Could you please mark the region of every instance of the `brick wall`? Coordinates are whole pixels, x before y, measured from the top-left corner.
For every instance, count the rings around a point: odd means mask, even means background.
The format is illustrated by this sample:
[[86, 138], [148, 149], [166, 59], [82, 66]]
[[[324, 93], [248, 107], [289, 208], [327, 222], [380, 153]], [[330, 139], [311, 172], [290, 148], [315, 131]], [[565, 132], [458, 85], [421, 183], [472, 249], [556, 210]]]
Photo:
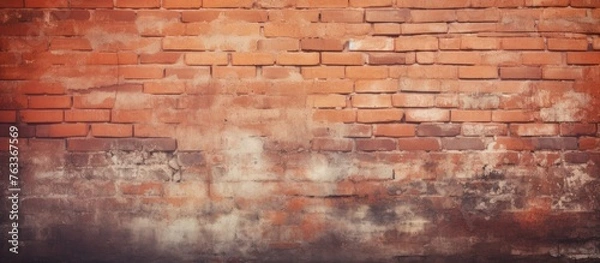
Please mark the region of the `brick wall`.
[[[0, 145], [7, 150], [9, 125], [18, 126], [21, 197], [19, 227], [20, 255], [11, 255], [4, 240], [1, 254], [12, 262], [46, 262], [69, 259], [75, 262], [177, 262], [314, 261], [448, 262], [526, 259], [558, 262], [600, 259], [600, 0], [444, 0], [5, 0], [0, 3]], [[3, 198], [0, 209], [2, 233], [10, 232], [9, 200]], [[8, 196], [7, 154], [3, 152], [1, 188]]]

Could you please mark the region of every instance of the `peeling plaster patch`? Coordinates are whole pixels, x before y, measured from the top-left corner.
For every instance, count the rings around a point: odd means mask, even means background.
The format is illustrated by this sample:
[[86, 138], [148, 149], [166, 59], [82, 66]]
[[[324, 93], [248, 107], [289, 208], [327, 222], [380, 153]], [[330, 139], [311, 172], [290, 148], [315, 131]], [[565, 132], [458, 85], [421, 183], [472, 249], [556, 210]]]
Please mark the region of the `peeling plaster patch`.
[[550, 122], [566, 122], [579, 121], [585, 118], [584, 113], [584, 109], [589, 106], [591, 99], [590, 95], [585, 93], [581, 93], [570, 91], [563, 94], [561, 98], [554, 102], [550, 108], [542, 108], [540, 112], [540, 116], [543, 121]]
[[[103, 50], [108, 47], [119, 50], [121, 46], [122, 47], [132, 46], [131, 43], [134, 42], [139, 42], [142, 38], [138, 35], [133, 33], [119, 32], [108, 32], [104, 30], [100, 27], [95, 27], [88, 30], [85, 36], [88, 39], [93, 50]], [[141, 46], [139, 45], [134, 45], [139, 47], [133, 51], [139, 53], [153, 54], [160, 52], [162, 47], [160, 41], [156, 41], [154, 42], [148, 42], [149, 44]]]

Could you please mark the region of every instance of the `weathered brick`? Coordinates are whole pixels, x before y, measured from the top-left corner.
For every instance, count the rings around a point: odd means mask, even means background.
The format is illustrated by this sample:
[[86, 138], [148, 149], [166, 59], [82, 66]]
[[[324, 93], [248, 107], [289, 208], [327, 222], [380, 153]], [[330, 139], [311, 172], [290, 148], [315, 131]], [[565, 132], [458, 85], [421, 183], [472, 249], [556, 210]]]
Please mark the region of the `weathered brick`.
[[475, 110], [452, 110], [451, 113], [451, 120], [454, 122], [488, 122], [492, 120], [492, 116], [491, 111]]
[[396, 109], [368, 109], [363, 110], [359, 110], [357, 114], [357, 122], [361, 123], [396, 122], [401, 120], [404, 114], [402, 110]]
[[596, 125], [592, 124], [567, 123], [564, 123], [560, 124], [560, 135], [563, 136], [582, 136], [586, 135], [591, 136], [595, 135], [597, 131]]
[[534, 150], [535, 148], [534, 142], [532, 138], [505, 137], [497, 137], [495, 140], [494, 148], [497, 149], [516, 150], [520, 151], [525, 150]]
[[537, 67], [501, 67], [500, 70], [500, 78], [505, 79], [539, 79], [542, 77], [542, 73], [541, 68]]
[[395, 44], [395, 51], [417, 51], [438, 50], [438, 40], [436, 37], [428, 36], [403, 36], [396, 39]]
[[317, 121], [334, 122], [339, 122], [348, 123], [356, 121], [356, 111], [352, 110], [328, 110], [324, 109], [322, 110], [318, 110], [314, 112], [313, 116], [313, 120]]
[[46, 137], [57, 138], [78, 137], [85, 137], [88, 132], [88, 124], [83, 124], [77, 123], [79, 124], [60, 124], [40, 125], [36, 127], [36, 137]]
[[462, 66], [458, 68], [458, 74], [459, 78], [464, 79], [490, 79], [497, 78], [498, 76], [498, 68], [493, 66]]
[[455, 124], [422, 124], [417, 126], [416, 134], [421, 137], [453, 137], [461, 134], [461, 125]]
[[363, 11], [357, 10], [346, 10], [340, 9], [342, 10], [323, 10], [321, 13], [321, 21], [324, 22], [350, 23], [363, 23]]
[[411, 137], [415, 136], [415, 125], [409, 124], [378, 124], [373, 126], [373, 135], [377, 137]]
[[382, 10], [367, 10], [365, 13], [365, 20], [368, 22], [388, 22], [399, 23], [408, 21], [410, 18], [410, 9], [384, 9]]
[[486, 149], [486, 145], [481, 138], [442, 138], [442, 145], [444, 149], [449, 150], [482, 150]]
[[69, 110], [64, 112], [64, 120], [67, 122], [105, 122], [110, 121], [111, 114], [109, 110], [92, 109], [87, 110]]
[[346, 53], [326, 52], [321, 52], [321, 63], [325, 65], [363, 65], [365, 61], [363, 54], [357, 53]]
[[406, 122], [443, 122], [450, 121], [450, 111], [442, 109], [411, 109], [405, 111], [406, 117]]
[[510, 130], [511, 134], [514, 134], [520, 136], [555, 136], [559, 134], [558, 125], [554, 124], [515, 124], [510, 126]]
[[354, 145], [354, 141], [350, 139], [344, 139], [322, 138], [315, 138], [311, 141], [312, 149], [318, 151], [335, 151], [348, 152], [353, 150]]
[[415, 108], [420, 108], [433, 107], [435, 104], [435, 98], [433, 94], [423, 94], [403, 93], [398, 94], [392, 94], [392, 104], [394, 107]]
[[540, 138], [534, 138], [534, 144], [536, 150], [574, 150], [578, 148], [577, 138], [573, 137], [544, 137]]
[[397, 147], [397, 141], [393, 139], [381, 138], [377, 138], [379, 139], [357, 139], [356, 142], [356, 146], [357, 150], [362, 151], [391, 151], [396, 149]]
[[232, 54], [232, 65], [238, 66], [253, 65], [273, 65], [275, 62], [275, 58], [272, 54], [268, 53], [241, 53], [237, 52]]
[[355, 95], [351, 97], [352, 102], [352, 106], [358, 108], [388, 108], [392, 106], [391, 99], [391, 95], [377, 94], [358, 94], [360, 95]]
[[441, 149], [440, 141], [436, 138], [398, 138], [398, 149], [404, 151], [436, 151]]
[[318, 53], [283, 53], [277, 55], [277, 64], [282, 65], [293, 65], [312, 66], [320, 64], [320, 57]]
[[355, 84], [355, 91], [358, 93], [367, 93], [376, 92], [380, 93], [387, 92], [396, 92], [398, 89], [398, 80], [358, 80]]
[[300, 44], [301, 49], [307, 51], [342, 51], [344, 48], [344, 43], [338, 39], [322, 39], [318, 38], [312, 39], [301, 39]]

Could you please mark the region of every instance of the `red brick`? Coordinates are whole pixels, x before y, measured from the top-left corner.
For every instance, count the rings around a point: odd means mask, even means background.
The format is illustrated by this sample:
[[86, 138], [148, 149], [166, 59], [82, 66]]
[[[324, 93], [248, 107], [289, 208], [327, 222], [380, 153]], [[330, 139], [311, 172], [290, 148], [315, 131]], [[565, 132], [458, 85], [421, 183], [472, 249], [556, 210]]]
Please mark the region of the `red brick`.
[[0, 7], [4, 8], [5, 7], [24, 7], [24, 1], [22, 0], [6, 0], [0, 3]]
[[373, 135], [377, 137], [411, 137], [415, 136], [415, 125], [409, 124], [378, 124], [373, 126]]
[[350, 0], [350, 3], [349, 3], [351, 7], [388, 7], [393, 5], [393, 0]]
[[428, 36], [403, 36], [396, 39], [395, 44], [395, 51], [417, 51], [438, 50], [438, 40], [436, 37]]
[[490, 79], [497, 78], [498, 76], [498, 68], [494, 66], [463, 66], [458, 68], [458, 74], [459, 78], [464, 79]]
[[548, 38], [547, 40], [548, 50], [554, 50], [563, 51], [568, 50], [579, 51], [583, 51], [587, 50], [588, 46], [588, 42], [587, 39], [575, 39], [553, 38]]
[[312, 150], [321, 151], [335, 151], [348, 152], [352, 151], [355, 142], [351, 139], [345, 139], [323, 138], [314, 138], [311, 142]]
[[386, 79], [389, 75], [389, 68], [384, 66], [347, 66], [345, 73], [347, 78], [364, 79]]
[[317, 121], [334, 122], [339, 122], [350, 123], [356, 121], [356, 111], [352, 110], [330, 110], [324, 109], [326, 110], [316, 110], [313, 115], [313, 120]]
[[50, 49], [53, 50], [71, 50], [84, 51], [88, 51], [92, 50], [91, 44], [90, 44], [89, 40], [81, 38], [53, 38], [50, 42]]
[[203, 7], [210, 8], [219, 8], [223, 7], [225, 8], [229, 7], [234, 8], [251, 8], [254, 1], [252, 0], [203, 0]]
[[[292, 21], [299, 22], [318, 22], [320, 14], [319, 10], [313, 9], [300, 10], [296, 9], [289, 9], [275, 10], [273, 9], [268, 11], [268, 16], [270, 21], [283, 22], [288, 22]], [[265, 0], [268, 1], [270, 0]]]
[[373, 35], [378, 36], [378, 35], [385, 36], [397, 36], [401, 34], [401, 28], [400, 24], [392, 23], [375, 23], [377, 24], [373, 24]]
[[384, 37], [367, 37], [369, 38], [357, 39], [351, 39], [349, 42], [349, 47], [348, 47], [350, 51], [394, 51], [394, 41], [392, 38]]
[[357, 93], [374, 92], [396, 92], [398, 89], [398, 80], [358, 80], [355, 84], [355, 90]]
[[391, 101], [391, 95], [375, 94], [360, 94], [352, 96], [352, 106], [358, 108], [387, 108], [392, 106]]
[[345, 68], [341, 66], [318, 66], [316, 67], [302, 67], [301, 72], [303, 78], [308, 79], [314, 79], [318, 78], [321, 79], [340, 78], [344, 78], [345, 74]]
[[7, 111], [1, 110], [0, 113], [0, 123], [16, 123], [17, 118], [16, 115], [16, 111]]
[[289, 67], [271, 66], [267, 66], [262, 68], [262, 76], [267, 79], [284, 79], [300, 75], [300, 71], [298, 68], [294, 67]]
[[555, 65], [562, 64], [563, 59], [561, 53], [549, 52], [523, 52], [521, 56], [522, 62], [525, 65]]
[[110, 121], [110, 110], [100, 110], [94, 109], [92, 110], [70, 110], [64, 112], [64, 118], [66, 122], [105, 122]]
[[335, 95], [331, 94], [333, 95], [313, 95], [308, 97], [308, 101], [310, 106], [316, 108], [333, 108], [342, 107], [342, 108], [347, 106], [347, 97], [343, 95]]
[[410, 9], [385, 9], [383, 10], [367, 10], [365, 13], [365, 20], [368, 22], [387, 22], [396, 23], [407, 22], [410, 18]]
[[500, 40], [496, 38], [489, 37], [464, 36], [460, 38], [460, 48], [468, 50], [494, 50], [499, 49], [500, 45]]
[[507, 51], [498, 51], [494, 52], [487, 52], [483, 54], [482, 60], [482, 64], [487, 65], [510, 66], [514, 66], [521, 65], [521, 53], [517, 52]]
[[560, 135], [563, 136], [583, 136], [587, 135], [589, 136], [593, 136], [597, 133], [596, 125], [592, 124], [567, 123], [562, 123], [564, 124], [560, 124]]
[[300, 27], [296, 24], [289, 23], [288, 21], [278, 23], [268, 23], [264, 25], [263, 32], [264, 36], [269, 38], [274, 37], [286, 37], [299, 38], [303, 37], [312, 36], [313, 32], [310, 31], [315, 28], [313, 27]]
[[381, 138], [379, 139], [357, 139], [356, 142], [356, 146], [357, 150], [362, 151], [391, 151], [396, 149], [397, 147], [397, 141], [393, 139]]
[[395, 107], [418, 108], [433, 107], [435, 103], [435, 99], [434, 95], [430, 94], [423, 94], [403, 93], [398, 94], [392, 94], [392, 105]]
[[548, 66], [542, 68], [542, 76], [544, 79], [561, 80], [575, 80], [583, 78], [583, 72], [581, 68], [574, 67]]
[[201, 38], [195, 37], [183, 36], [185, 37], [167, 37], [162, 39], [162, 46], [163, 50], [168, 51], [203, 51], [208, 49], [204, 42]]
[[411, 17], [410, 21], [418, 23], [427, 22], [449, 22], [456, 21], [457, 17], [456, 16], [456, 12], [453, 10], [411, 10], [410, 13]]
[[460, 135], [461, 131], [461, 125], [457, 124], [422, 124], [417, 126], [417, 135], [421, 137], [452, 137]]
[[487, 22], [483, 22], [471, 23], [465, 22], [467, 23], [453, 23], [449, 24], [449, 27], [448, 32], [452, 34], [457, 34], [461, 33], [463, 34], [468, 33], [491, 32], [496, 32], [498, 29], [498, 25], [497, 23]]
[[162, 6], [165, 8], [181, 9], [188, 8], [198, 8], [202, 6], [202, 0], [163, 0]]
[[420, 52], [416, 53], [416, 60], [418, 64], [425, 65], [430, 65], [435, 63], [437, 55], [437, 53], [431, 52]]
[[[458, 69], [456, 66], [438, 65], [424, 65], [416, 65], [414, 66], [406, 67], [407, 71], [404, 76], [410, 85], [414, 85], [431, 84], [435, 85], [439, 88], [441, 87], [436, 84], [432, 83], [428, 83], [428, 81], [423, 82], [422, 80], [433, 79], [433, 82], [440, 82], [434, 79], [456, 79], [458, 75]], [[401, 82], [401, 87], [403, 84], [401, 80]], [[434, 86], [429, 88], [435, 88]]]
[[352, 125], [345, 125], [345, 130], [341, 134], [345, 137], [352, 138], [370, 138], [372, 135], [372, 127], [371, 125], [359, 124], [354, 124]]
[[338, 39], [301, 39], [300, 45], [302, 50], [309, 51], [342, 51], [344, 48], [344, 43], [343, 43]]
[[300, 48], [300, 42], [298, 39], [288, 38], [272, 38], [268, 39], [264, 39], [258, 40], [257, 46], [259, 51], [298, 51]]
[[347, 80], [325, 80], [321, 81], [315, 81], [311, 83], [313, 84], [308, 86], [308, 94], [348, 94], [353, 92], [354, 88], [354, 82]]
[[305, 66], [318, 65], [320, 62], [320, 57], [318, 53], [282, 53], [277, 55], [277, 64], [282, 65], [300, 65]]
[[600, 7], [600, 2], [598, 2], [594, 0], [571, 0], [570, 3], [572, 7]]
[[501, 67], [500, 70], [500, 77], [503, 79], [541, 79], [542, 75], [541, 68], [537, 67]]
[[91, 131], [92, 136], [97, 137], [129, 137], [133, 136], [133, 126], [128, 124], [92, 124]]
[[568, 6], [570, 0], [525, 0], [525, 5], [528, 6]]
[[321, 22], [328, 22], [349, 23], [363, 23], [363, 11], [357, 10], [347, 10], [341, 9], [343, 10], [325, 10], [321, 11]]
[[185, 55], [185, 61], [187, 65], [228, 65], [228, 55], [225, 53], [207, 53], [203, 52], [201, 53], [189, 53]]
[[478, 52], [441, 52], [437, 54], [436, 62], [439, 64], [445, 64], [466, 65], [473, 65], [480, 64], [482, 60], [482, 55]]
[[411, 109], [405, 111], [406, 117], [406, 122], [443, 122], [450, 121], [450, 111], [442, 109]]
[[357, 121], [360, 123], [368, 123], [389, 122], [396, 122], [401, 120], [403, 116], [403, 111], [398, 109], [370, 109], [366, 110], [359, 110], [357, 114]]
[[600, 148], [600, 138], [586, 137], [580, 137], [578, 142], [580, 151], [581, 150], [599, 150]]
[[66, 93], [66, 89], [62, 85], [58, 83], [49, 83], [34, 81], [30, 81], [26, 82], [21, 82], [19, 85], [19, 92], [23, 94], [32, 95], [45, 95], [43, 94], [52, 95], [61, 95]]
[[133, 183], [127, 182], [128, 183], [123, 183], [119, 185], [120, 192], [124, 195], [147, 196], [163, 196], [165, 191], [164, 186], [163, 188], [163, 183], [159, 182], [137, 182]]
[[584, 65], [600, 65], [600, 52], [568, 52], [567, 55], [567, 63], [569, 64]]
[[471, 110], [452, 110], [451, 113], [451, 120], [454, 122], [487, 122], [491, 121], [491, 111]]
[[85, 137], [88, 132], [88, 124], [52, 124], [50, 125], [40, 125], [36, 127], [36, 136], [39, 137], [64, 138], [67, 137]]
[[434, 1], [424, 1], [402, 0], [396, 0], [396, 6], [401, 7], [421, 8], [436, 9], [458, 8], [463, 7], [470, 7], [470, 1], [460, 0], [447, 0], [442, 2]]
[[249, 65], [273, 65], [275, 62], [275, 58], [272, 54], [268, 53], [232, 53], [232, 65], [242, 65], [240, 66]]
[[543, 38], [530, 37], [517, 37], [513, 38], [506, 38], [502, 39], [502, 47], [507, 50], [541, 50], [545, 49], [545, 44]]
[[325, 52], [321, 52], [321, 63], [325, 65], [363, 65], [365, 61], [363, 55], [359, 53], [345, 53]]
[[204, 10], [192, 11], [185, 11], [181, 12], [181, 21], [186, 23], [201, 22], [211, 22], [217, 19], [221, 14], [222, 16], [223, 12], [218, 10], [210, 10], [202, 9]]
[[399, 138], [398, 141], [398, 149], [404, 151], [435, 151], [440, 150], [440, 141], [436, 138]]
[[127, 8], [156, 8], [160, 7], [160, 0], [116, 0], [115, 5], [116, 7]]
[[445, 33], [448, 31], [448, 27], [446, 23], [423, 23], [413, 24], [405, 23], [401, 25], [401, 30], [403, 35], [427, 34], [441, 33]]
[[407, 64], [407, 61], [406, 54], [400, 53], [371, 53], [369, 54], [368, 55], [368, 63], [371, 65], [400, 65]]
[[496, 149], [515, 150], [519, 151], [526, 150], [532, 150], [535, 148], [534, 143], [534, 141], [530, 138], [503, 137], [498, 137], [495, 139], [495, 143], [494, 148]]
[[486, 145], [481, 138], [442, 138], [442, 145], [444, 149], [449, 150], [486, 150]]
[[141, 64], [173, 64], [177, 62], [181, 57], [181, 53], [163, 52], [159, 53], [149, 54], [140, 54], [140, 55], [139, 59]]
[[111, 122], [118, 123], [138, 123], [151, 122], [153, 114], [151, 110], [113, 110], [111, 114]]
[[25, 7], [38, 8], [55, 8], [68, 7], [69, 5], [68, 0], [24, 0], [25, 4]]
[[119, 72], [120, 77], [127, 79], [158, 79], [164, 77], [164, 69], [160, 67], [152, 67], [132, 66], [128, 66], [126, 67], [120, 67]]
[[248, 78], [252, 78], [256, 77], [256, 68], [252, 66], [238, 66], [234, 67], [230, 66], [213, 66], [213, 70], [212, 75], [214, 78], [223, 79], [231, 79]]
[[19, 117], [22, 122], [29, 123], [54, 123], [63, 121], [63, 111], [59, 110], [24, 110], [19, 112]]
[[[93, 14], [93, 21], [112, 22], [132, 22], [136, 20], [136, 12], [129, 10], [95, 10]], [[92, 1], [78, 0], [86, 3], [91, 2]], [[112, 7], [112, 0], [107, 0], [110, 1], [110, 7]], [[71, 0], [71, 5], [73, 5], [73, 0]]]
[[29, 96], [29, 108], [36, 109], [54, 109], [71, 108], [71, 96]]
[[172, 132], [173, 134], [173, 126], [171, 125], [143, 124], [134, 124], [134, 136], [137, 137], [153, 137], [151, 138], [160, 137], [169, 137]]
[[318, 7], [347, 7], [348, 5], [348, 0], [297, 0], [297, 4], [295, 4], [299, 7], [307, 7], [311, 8]]
[[510, 126], [510, 130], [511, 134], [521, 136], [556, 136], [559, 132], [558, 125], [554, 124], [515, 124]]
[[493, 8], [487, 8], [489, 9], [467, 10], [457, 10], [456, 13], [457, 20], [460, 22], [495, 22], [500, 20], [500, 10]]
[[493, 111], [492, 114], [492, 121], [497, 122], [530, 122], [535, 120], [535, 116], [534, 112], [526, 110], [507, 110], [503, 111]]

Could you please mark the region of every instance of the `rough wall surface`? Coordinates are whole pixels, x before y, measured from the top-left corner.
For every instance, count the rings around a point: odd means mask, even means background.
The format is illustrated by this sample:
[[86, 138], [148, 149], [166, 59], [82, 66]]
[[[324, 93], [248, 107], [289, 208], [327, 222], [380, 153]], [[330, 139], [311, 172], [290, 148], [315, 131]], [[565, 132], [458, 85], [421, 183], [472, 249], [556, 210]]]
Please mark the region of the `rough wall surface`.
[[[0, 2], [0, 133], [2, 150], [2, 196], [10, 196], [9, 186], [10, 125], [18, 127], [19, 255], [10, 252], [11, 243], [1, 240], [3, 262], [502, 262], [509, 260], [557, 262], [600, 261], [600, 1], [588, 0], [136, 0], [4, 0]], [[0, 207], [2, 237], [12, 230], [11, 199], [3, 198]]]

